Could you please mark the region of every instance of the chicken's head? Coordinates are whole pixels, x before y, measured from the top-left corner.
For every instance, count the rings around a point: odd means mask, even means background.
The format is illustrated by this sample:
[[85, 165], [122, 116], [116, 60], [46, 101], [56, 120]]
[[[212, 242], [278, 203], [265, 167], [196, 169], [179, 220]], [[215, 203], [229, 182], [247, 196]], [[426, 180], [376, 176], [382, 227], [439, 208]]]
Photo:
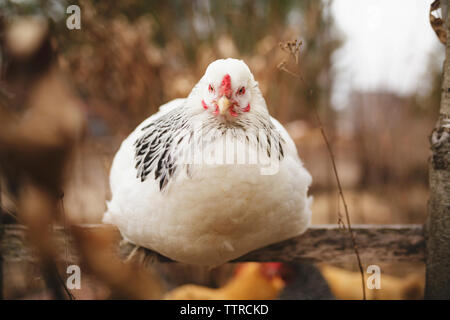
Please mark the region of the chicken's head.
[[218, 117], [228, 120], [233, 120], [233, 118], [238, 118], [242, 115], [251, 112], [253, 105], [252, 97], [260, 92], [258, 86], [249, 68], [242, 60], [232, 59], [222, 59], [215, 61], [209, 65], [203, 78], [200, 84], [200, 92], [202, 96], [201, 104], [205, 112], [209, 112]]

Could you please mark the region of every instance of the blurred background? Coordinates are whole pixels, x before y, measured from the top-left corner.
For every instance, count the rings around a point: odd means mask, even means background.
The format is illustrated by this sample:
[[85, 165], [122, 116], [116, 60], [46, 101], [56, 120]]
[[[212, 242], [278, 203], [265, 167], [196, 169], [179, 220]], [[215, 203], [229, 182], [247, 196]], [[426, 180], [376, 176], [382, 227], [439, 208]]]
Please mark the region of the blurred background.
[[[328, 152], [320, 132], [315, 113], [319, 113], [335, 154], [337, 167], [348, 203], [352, 223], [396, 224], [423, 223], [426, 217], [428, 193], [427, 160], [429, 156], [428, 138], [438, 114], [444, 46], [440, 43], [429, 23], [430, 0], [372, 1], [345, 0], [219, 1], [198, 0], [194, 1], [128, 1], [0, 0], [0, 13], [3, 23], [7, 25], [22, 17], [48, 21], [50, 42], [56, 54], [55, 63], [80, 100], [87, 126], [83, 143], [77, 145], [63, 186], [65, 215], [73, 223], [99, 223], [105, 208], [105, 200], [109, 197], [108, 172], [113, 157], [123, 139], [143, 120], [158, 110], [160, 105], [172, 99], [186, 96], [203, 74], [208, 64], [219, 58], [231, 57], [243, 59], [249, 66], [259, 83], [271, 114], [284, 124], [295, 141], [302, 159], [313, 177], [313, 224], [336, 223], [338, 215], [342, 210]], [[66, 26], [66, 9], [72, 3], [81, 7], [81, 30], [69, 30]], [[2, 197], [2, 209], [9, 222], [15, 221], [17, 206], [13, 197], [4, 190]], [[281, 44], [294, 40], [301, 41], [299, 60], [296, 65]], [[2, 54], [0, 60], [3, 69], [10, 63], [8, 55]], [[8, 91], [8, 84], [3, 75], [0, 84], [4, 93]], [[394, 274], [406, 266], [386, 266]], [[423, 266], [407, 266], [422, 274]], [[8, 94], [3, 94], [1, 103], [8, 104]], [[300, 76], [295, 77], [283, 67]]]

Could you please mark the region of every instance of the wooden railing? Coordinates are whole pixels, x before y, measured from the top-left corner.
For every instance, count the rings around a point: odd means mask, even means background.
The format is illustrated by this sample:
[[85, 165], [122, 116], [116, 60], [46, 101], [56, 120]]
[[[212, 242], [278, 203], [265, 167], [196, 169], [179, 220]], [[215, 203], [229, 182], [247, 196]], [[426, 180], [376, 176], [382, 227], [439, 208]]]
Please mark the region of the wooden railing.
[[[250, 252], [235, 261], [278, 261], [283, 262], [303, 260], [317, 262], [341, 263], [355, 260], [353, 247], [347, 230], [340, 228], [336, 225], [313, 225], [306, 233], [300, 236]], [[379, 262], [412, 261], [425, 261], [426, 255], [422, 225], [355, 225], [353, 228], [360, 251], [361, 258], [364, 264], [371, 264]], [[35, 260], [32, 247], [27, 240], [25, 227], [21, 225], [3, 225], [3, 237], [0, 241], [0, 248], [5, 262], [12, 261], [31, 261]], [[70, 235], [65, 233], [62, 227], [55, 227], [55, 241], [59, 254], [59, 259], [63, 260], [67, 259], [73, 262], [77, 261], [77, 254]], [[132, 250], [132, 246], [120, 243], [120, 236], [117, 230], [117, 248], [122, 256], [126, 256]], [[112, 228], [105, 225], [80, 225], [75, 228], [89, 229], [91, 233], [97, 229]], [[157, 254], [153, 253], [161, 261], [171, 261]], [[66, 254], [66, 247], [68, 247], [68, 254]]]

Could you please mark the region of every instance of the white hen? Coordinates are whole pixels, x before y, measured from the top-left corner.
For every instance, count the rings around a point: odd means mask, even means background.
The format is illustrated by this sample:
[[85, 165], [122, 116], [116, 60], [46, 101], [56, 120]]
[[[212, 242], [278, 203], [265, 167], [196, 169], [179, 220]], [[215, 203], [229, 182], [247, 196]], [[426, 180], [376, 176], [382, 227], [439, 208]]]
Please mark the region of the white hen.
[[307, 192], [312, 179], [300, 160], [294, 143], [280, 123], [270, 116], [258, 85], [246, 64], [242, 60], [226, 59], [215, 61], [209, 65], [204, 75], [186, 99], [177, 99], [161, 107], [159, 112], [145, 120], [122, 144], [114, 159], [110, 174], [110, 183], [112, 198], [107, 204], [107, 209], [103, 221], [117, 226], [125, 239], [139, 246], [151, 249], [174, 260], [190, 264], [216, 266], [238, 257], [250, 251], [304, 233], [310, 222], [310, 201]]

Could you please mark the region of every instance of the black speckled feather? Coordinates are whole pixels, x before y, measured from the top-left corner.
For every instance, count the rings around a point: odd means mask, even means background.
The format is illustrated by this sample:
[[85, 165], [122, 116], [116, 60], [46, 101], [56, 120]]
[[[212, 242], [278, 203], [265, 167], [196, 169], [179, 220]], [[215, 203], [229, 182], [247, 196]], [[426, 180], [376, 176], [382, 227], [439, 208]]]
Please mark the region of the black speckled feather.
[[180, 132], [189, 127], [186, 115], [182, 111], [182, 107], [179, 107], [158, 118], [153, 122], [141, 128], [142, 136], [136, 140], [134, 144], [135, 148], [135, 167], [137, 170], [137, 176], [143, 183], [152, 172], [154, 175], [154, 179], [159, 181], [160, 190], [163, 190], [169, 180], [175, 173], [177, 169], [174, 145], [178, 145], [183, 139], [183, 136], [179, 136]]
[[[151, 176], [159, 183], [159, 190], [163, 190], [179, 169], [180, 165], [179, 158], [183, 153], [181, 148], [190, 148], [191, 144], [202, 143], [211, 144], [229, 131], [234, 139], [241, 139], [256, 145], [270, 157], [276, 156], [280, 161], [284, 156], [283, 146], [285, 142], [269, 119], [255, 119], [254, 123], [235, 121], [232, 125], [219, 121], [215, 118], [211, 118], [201, 126], [202, 133], [199, 138], [195, 136], [193, 127], [190, 123], [188, 115], [184, 112], [183, 105], [180, 105], [141, 128], [142, 135], [135, 142], [135, 167], [137, 171], [136, 177], [142, 182]], [[261, 128], [265, 138], [261, 140], [258, 133]], [[186, 165], [186, 173], [190, 176], [190, 166]]]

